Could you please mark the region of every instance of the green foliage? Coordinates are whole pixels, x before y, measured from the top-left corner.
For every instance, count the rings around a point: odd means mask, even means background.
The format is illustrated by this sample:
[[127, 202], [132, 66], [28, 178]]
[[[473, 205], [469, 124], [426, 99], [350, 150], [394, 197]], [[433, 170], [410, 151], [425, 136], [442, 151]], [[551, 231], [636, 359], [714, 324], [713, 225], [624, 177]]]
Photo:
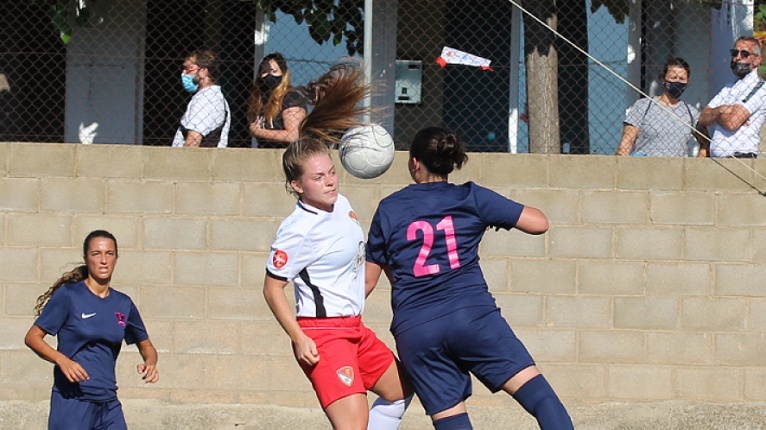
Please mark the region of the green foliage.
[[[74, 22], [74, 24], [80, 27], [88, 27], [91, 16], [91, 7], [96, 0], [81, 1], [69, 0], [28, 0], [31, 4], [48, 9], [48, 14], [54, 27], [59, 34], [60, 38], [65, 45], [71, 40], [73, 29], [69, 22]], [[74, 10], [74, 20], [70, 20], [69, 13]]]
[[766, 0], [762, 0], [760, 1], [756, 1], [755, 5], [754, 16], [754, 31], [766, 31]]
[[[629, 5], [633, 0], [593, 0], [590, 8], [592, 13], [597, 11], [602, 6], [606, 7], [608, 12], [614, 17], [616, 23], [624, 23], [629, 13]], [[722, 5], [722, 0], [708, 0], [704, 2], [709, 4], [711, 8], [720, 9]], [[766, 0], [756, 0], [756, 4], [762, 3], [766, 3]], [[572, 0], [563, 0], [567, 2]]]
[[264, 10], [264, 16], [272, 22], [277, 22], [276, 12], [279, 11], [294, 18], [295, 22], [299, 25], [306, 22], [311, 38], [319, 44], [331, 41], [336, 46], [340, 45], [345, 38], [347, 53], [352, 56], [357, 53], [363, 54], [364, 15], [364, 0], [257, 0], [257, 5]]

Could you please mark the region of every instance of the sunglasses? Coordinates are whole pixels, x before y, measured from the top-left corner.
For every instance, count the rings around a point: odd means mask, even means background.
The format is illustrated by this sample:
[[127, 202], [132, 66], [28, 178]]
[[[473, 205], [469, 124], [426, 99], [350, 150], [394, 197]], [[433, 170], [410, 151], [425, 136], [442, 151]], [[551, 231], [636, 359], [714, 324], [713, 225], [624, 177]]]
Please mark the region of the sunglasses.
[[750, 55], [755, 55], [745, 50], [730, 49], [730, 53], [733, 58], [734, 58], [740, 55], [743, 59], [747, 59]]

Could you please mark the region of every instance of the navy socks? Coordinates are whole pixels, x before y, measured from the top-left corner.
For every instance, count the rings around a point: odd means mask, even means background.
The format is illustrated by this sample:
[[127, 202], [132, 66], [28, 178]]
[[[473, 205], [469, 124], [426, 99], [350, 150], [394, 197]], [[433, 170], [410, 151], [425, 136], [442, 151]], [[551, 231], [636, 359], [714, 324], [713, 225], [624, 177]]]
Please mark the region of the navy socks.
[[545, 378], [541, 374], [531, 379], [520, 388], [513, 396], [523, 408], [537, 419], [539, 425], [542, 430], [563, 430], [574, 429], [572, 422], [565, 408]]

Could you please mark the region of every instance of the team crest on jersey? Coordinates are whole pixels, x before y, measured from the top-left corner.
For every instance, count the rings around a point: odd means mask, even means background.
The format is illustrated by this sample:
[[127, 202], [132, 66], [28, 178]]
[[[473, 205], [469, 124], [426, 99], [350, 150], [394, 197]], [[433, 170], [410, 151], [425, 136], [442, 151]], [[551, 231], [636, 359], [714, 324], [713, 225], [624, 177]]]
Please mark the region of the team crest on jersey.
[[361, 225], [355, 212], [352, 210], [353, 211], [349, 211], [349, 216], [356, 224], [361, 226]]
[[351, 386], [354, 380], [354, 372], [352, 367], [348, 366], [343, 366], [336, 371], [339, 379], [343, 384], [347, 386]]
[[120, 312], [115, 312], [115, 315], [117, 320], [117, 324], [122, 327], [126, 327], [126, 319], [124, 314]]
[[273, 255], [272, 260], [273, 265], [278, 269], [283, 268], [287, 264], [288, 260], [288, 256], [286, 252], [282, 250], [276, 250]]

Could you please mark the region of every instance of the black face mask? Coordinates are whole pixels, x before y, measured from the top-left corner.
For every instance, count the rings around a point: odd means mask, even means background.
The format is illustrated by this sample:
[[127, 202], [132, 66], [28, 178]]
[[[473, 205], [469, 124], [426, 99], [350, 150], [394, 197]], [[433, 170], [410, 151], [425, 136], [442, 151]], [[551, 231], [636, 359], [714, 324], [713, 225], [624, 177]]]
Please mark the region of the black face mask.
[[736, 76], [740, 79], [743, 79], [746, 75], [750, 73], [752, 69], [750, 64], [746, 63], [739, 63], [734, 60], [732, 60], [730, 64], [731, 69]]
[[270, 74], [265, 75], [267, 76], [261, 78], [261, 81], [259, 85], [260, 90], [264, 93], [269, 93], [280, 84], [282, 80], [282, 76], [274, 76]]
[[687, 84], [680, 82], [667, 81], [664, 83], [664, 87], [668, 93], [672, 98], [679, 99], [685, 90], [687, 85]]

